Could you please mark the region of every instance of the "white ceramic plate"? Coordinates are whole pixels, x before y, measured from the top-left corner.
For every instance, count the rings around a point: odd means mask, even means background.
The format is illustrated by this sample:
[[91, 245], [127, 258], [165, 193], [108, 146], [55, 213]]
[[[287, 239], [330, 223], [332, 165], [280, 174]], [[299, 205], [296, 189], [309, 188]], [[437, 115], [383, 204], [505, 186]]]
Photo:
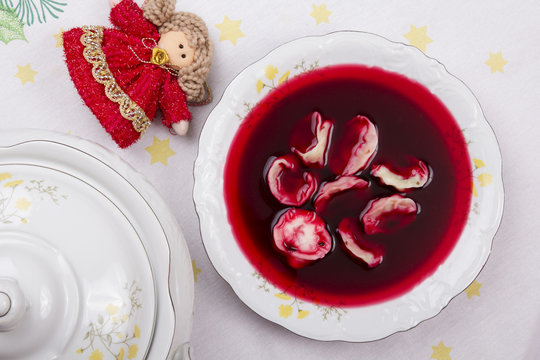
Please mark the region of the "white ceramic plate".
[[114, 359], [118, 357], [138, 359], [168, 359], [187, 350], [191, 325], [193, 301], [193, 278], [191, 262], [186, 244], [173, 216], [154, 188], [137, 172], [115, 155], [100, 146], [75, 137], [41, 131], [4, 131], [0, 136], [0, 277], [18, 280], [28, 308], [13, 330], [0, 332], [0, 356], [12, 359], [80, 359], [95, 358]]
[[[219, 103], [211, 113], [201, 134], [198, 157], [196, 161], [194, 197], [200, 219], [202, 236], [208, 255], [217, 270], [245, 303], [260, 315], [306, 337], [322, 340], [371, 341], [411, 328], [420, 322], [437, 314], [455, 296], [465, 289], [475, 278], [488, 258], [493, 238], [501, 219], [503, 206], [503, 188], [501, 174], [501, 158], [495, 136], [484, 117], [478, 102], [469, 89], [458, 79], [448, 73], [442, 64], [426, 56], [416, 48], [399, 43], [395, 43], [376, 35], [358, 32], [337, 32], [328, 35], [302, 38], [281, 46], [244, 70], [231, 82]], [[322, 67], [336, 64], [360, 64], [378, 67], [401, 74], [424, 85], [445, 104], [464, 131], [474, 171], [474, 193], [468, 222], [457, 244], [449, 256], [434, 274], [407, 293], [397, 298], [373, 305], [348, 308], [325, 307], [284, 294], [258, 275], [237, 244], [228, 221], [223, 191], [225, 161], [232, 140], [249, 109], [268, 93], [267, 83], [273, 86], [312, 67]], [[265, 70], [271, 65], [279, 71], [274, 79], [267, 78]]]

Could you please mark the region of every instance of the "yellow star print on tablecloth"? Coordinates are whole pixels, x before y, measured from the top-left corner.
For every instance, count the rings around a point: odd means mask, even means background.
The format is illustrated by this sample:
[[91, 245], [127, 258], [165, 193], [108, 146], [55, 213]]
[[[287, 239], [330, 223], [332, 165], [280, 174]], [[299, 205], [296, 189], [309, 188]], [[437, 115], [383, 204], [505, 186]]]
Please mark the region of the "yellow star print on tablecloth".
[[170, 144], [170, 139], [161, 140], [154, 135], [152, 144], [144, 149], [151, 155], [151, 165], [157, 162], [161, 162], [162, 164], [166, 166], [168, 162], [168, 158], [176, 154], [170, 147], [169, 142]]
[[427, 34], [427, 26], [418, 27], [418, 28], [411, 24], [409, 32], [402, 36], [409, 40], [409, 44], [414, 46], [425, 52], [427, 44], [434, 42]]
[[53, 37], [55, 38], [56, 42], [56, 48], [60, 48], [63, 47], [63, 37], [64, 29], [62, 28], [61, 27], [59, 33], [54, 34]]
[[480, 283], [475, 280], [474, 282], [469, 285], [465, 291], [469, 299], [473, 297], [474, 296], [480, 296], [479, 288], [480, 289], [482, 285], [481, 283]]
[[192, 266], [193, 270], [194, 280], [196, 283], [198, 280], [198, 273], [199, 275], [202, 271], [201, 269], [196, 266], [196, 261], [194, 260], [192, 260]]
[[226, 15], [223, 22], [215, 25], [221, 32], [220, 34], [219, 41], [223, 41], [228, 40], [235, 45], [240, 37], [245, 37], [246, 35], [242, 32], [240, 28], [241, 24], [241, 20], [232, 20]]
[[21, 81], [22, 85], [26, 84], [28, 82], [34, 82], [34, 78], [37, 73], [37, 72], [32, 69], [30, 65], [31, 64], [28, 64], [24, 66], [17, 65], [18, 69], [18, 71], [15, 75], [15, 77], [19, 78]]
[[313, 6], [313, 10], [310, 14], [316, 21], [316, 25], [318, 25], [321, 23], [329, 23], [329, 16], [333, 13], [327, 9], [325, 3], [322, 4], [318, 6], [314, 4], [311, 6]]
[[432, 346], [433, 352], [433, 353], [430, 358], [432, 359], [441, 360], [451, 360], [450, 353], [450, 352], [452, 348], [450, 347], [445, 346], [443, 342], [442, 341], [436, 346]]
[[502, 55], [502, 51], [497, 52], [496, 54], [489, 52], [489, 59], [484, 63], [486, 64], [490, 67], [491, 71], [491, 73], [498, 71], [502, 73], [504, 73], [504, 66], [509, 62], [503, 58]]

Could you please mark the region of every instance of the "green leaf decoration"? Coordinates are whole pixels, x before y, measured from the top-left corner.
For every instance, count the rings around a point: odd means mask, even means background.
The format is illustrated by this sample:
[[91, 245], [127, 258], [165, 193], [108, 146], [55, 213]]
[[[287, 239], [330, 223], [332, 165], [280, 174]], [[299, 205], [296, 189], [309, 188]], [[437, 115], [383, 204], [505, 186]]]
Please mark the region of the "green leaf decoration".
[[25, 37], [23, 28], [24, 24], [17, 16], [14, 10], [0, 5], [0, 40], [7, 45], [10, 42], [14, 40], [23, 40], [27, 41], [26, 37]]
[[4, 7], [13, 9], [18, 17], [28, 26], [30, 26], [37, 22], [46, 24], [48, 15], [54, 18], [58, 18], [58, 13], [64, 13], [63, 7], [68, 3], [54, 0], [0, 0], [0, 7]]

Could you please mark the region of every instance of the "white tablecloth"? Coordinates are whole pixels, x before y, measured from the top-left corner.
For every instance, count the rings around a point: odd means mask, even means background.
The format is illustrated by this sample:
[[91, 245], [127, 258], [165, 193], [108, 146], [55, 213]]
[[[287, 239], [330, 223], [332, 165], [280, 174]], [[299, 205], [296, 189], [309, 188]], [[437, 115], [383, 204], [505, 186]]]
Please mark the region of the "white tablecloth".
[[[108, 0], [59, 0], [58, 11], [37, 20], [40, 0], [30, 0], [37, 5], [33, 25], [27, 18], [23, 30], [26, 39], [0, 43], [0, 130], [21, 127], [57, 130], [92, 140], [114, 151], [140, 171], [154, 184], [176, 215], [187, 240], [196, 271], [194, 320], [192, 342], [194, 359], [439, 359], [537, 359], [540, 355], [540, 244], [540, 192], [537, 188], [540, 176], [540, 162], [536, 157], [540, 152], [540, 45], [540, 3], [534, 0], [460, 1], [425, 0], [413, 1], [290, 1], [284, 0], [262, 1], [233, 0], [179, 1], [176, 9], [196, 12], [207, 22], [215, 48], [215, 58], [209, 79], [215, 98], [212, 104], [191, 109], [194, 117], [188, 137], [173, 136], [157, 121], [138, 143], [127, 150], [119, 150], [81, 101], [68, 76], [56, 34], [65, 29], [86, 24], [108, 24]], [[228, 83], [244, 68], [284, 42], [307, 35], [321, 34], [344, 29], [367, 31], [398, 41], [415, 45], [443, 63], [450, 72], [465, 82], [476, 95], [498, 138], [502, 153], [506, 196], [505, 213], [488, 262], [471, 288], [458, 296], [437, 316], [420, 324], [412, 330], [369, 343], [320, 342], [300, 337], [258, 316], [240, 301], [229, 286], [214, 270], [203, 248], [192, 198], [193, 170], [199, 135], [206, 117], [218, 101]], [[0, 4], [16, 5], [20, 0], [0, 0]]]

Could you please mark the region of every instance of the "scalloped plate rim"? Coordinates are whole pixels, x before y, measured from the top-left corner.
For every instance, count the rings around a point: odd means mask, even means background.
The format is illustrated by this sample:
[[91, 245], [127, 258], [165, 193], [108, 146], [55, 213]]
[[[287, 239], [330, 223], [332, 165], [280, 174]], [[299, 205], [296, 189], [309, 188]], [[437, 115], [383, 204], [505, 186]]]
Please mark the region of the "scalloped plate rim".
[[[199, 222], [199, 227], [203, 241], [203, 245], [215, 269], [232, 288], [239, 298], [250, 308], [262, 317], [282, 326], [299, 335], [313, 339], [326, 341], [339, 340], [354, 342], [366, 342], [385, 338], [395, 333], [405, 331], [412, 328], [422, 322], [435, 316], [446, 307], [451, 300], [462, 292], [473, 282], [487, 262], [493, 243], [493, 239], [500, 225], [504, 206], [504, 189], [502, 181], [502, 159], [497, 139], [491, 126], [486, 120], [478, 100], [464, 82], [449, 72], [444, 65], [437, 60], [426, 55], [418, 49], [409, 45], [389, 40], [382, 36], [366, 32], [350, 30], [344, 30], [322, 35], [307, 36], [292, 40], [273, 49], [264, 56], [246, 67], [237, 75], [233, 79], [226, 88], [221, 98], [208, 117], [201, 132], [197, 157], [194, 167], [194, 182], [193, 199]], [[476, 258], [476, 266], [470, 270], [467, 280], [460, 286], [455, 286], [454, 290], [441, 305], [431, 308], [429, 312], [412, 322], [398, 326], [390, 330], [383, 330], [378, 333], [364, 334], [353, 333], [336, 330], [332, 331], [320, 331], [293, 325], [284, 321], [275, 314], [271, 314], [261, 309], [259, 302], [250, 301], [248, 289], [237, 284], [234, 280], [234, 269], [227, 268], [226, 264], [214, 258], [216, 250], [209, 245], [203, 224], [206, 210], [201, 206], [202, 194], [199, 190], [201, 185], [199, 175], [202, 159], [201, 154], [206, 154], [203, 148], [205, 137], [209, 136], [208, 132], [212, 133], [208, 125], [213, 117], [221, 117], [217, 113], [230, 106], [224, 102], [234, 100], [233, 90], [241, 83], [243, 76], [247, 76], [250, 70], [296, 43], [312, 41], [323, 38], [331, 39], [341, 37], [366, 37], [385, 42], [388, 46], [405, 49], [414, 56], [421, 57], [423, 61], [434, 63], [443, 73], [447, 74], [449, 79], [464, 89], [463, 93], [479, 111], [477, 126], [490, 137], [496, 150], [492, 155], [496, 158], [495, 167], [497, 171], [493, 177], [493, 182], [497, 187], [494, 197], [496, 201], [495, 213], [491, 219], [491, 225], [483, 235], [488, 240], [483, 250]], [[361, 308], [367, 309], [372, 306], [366, 306]], [[432, 279], [432, 274], [427, 280]]]

